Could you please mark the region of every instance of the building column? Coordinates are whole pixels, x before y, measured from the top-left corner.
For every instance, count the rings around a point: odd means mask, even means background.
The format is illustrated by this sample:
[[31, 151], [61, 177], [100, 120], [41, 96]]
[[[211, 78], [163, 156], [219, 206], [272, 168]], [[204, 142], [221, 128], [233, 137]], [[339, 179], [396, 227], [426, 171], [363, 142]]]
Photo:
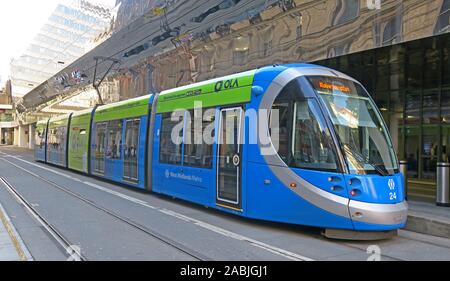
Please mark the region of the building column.
[[34, 139], [35, 133], [35, 126], [33, 125], [29, 125], [28, 134], [29, 139], [28, 144], [29, 144], [28, 148], [32, 150], [34, 150], [35, 144], [35, 137]]
[[395, 151], [400, 155], [398, 155], [400, 160], [404, 160], [403, 152], [401, 151], [399, 151], [399, 121], [402, 117], [402, 113], [395, 113], [397, 114], [392, 114], [390, 120], [390, 132], [392, 139], [393, 145], [395, 149]]
[[16, 127], [14, 129], [14, 136], [13, 145], [15, 146], [19, 146], [19, 130], [20, 126]]
[[18, 146], [22, 148], [28, 148], [28, 125], [23, 125], [19, 126]]

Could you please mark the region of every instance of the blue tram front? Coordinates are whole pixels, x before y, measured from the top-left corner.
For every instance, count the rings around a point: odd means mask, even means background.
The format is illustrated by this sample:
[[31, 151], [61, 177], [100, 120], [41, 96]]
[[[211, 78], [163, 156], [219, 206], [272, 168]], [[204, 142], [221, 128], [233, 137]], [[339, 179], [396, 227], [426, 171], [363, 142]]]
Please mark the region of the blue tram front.
[[[265, 68], [260, 70], [255, 74], [254, 91], [263, 93], [249, 105], [262, 112], [270, 112], [268, 126], [272, 136], [269, 145], [261, 142], [256, 146], [249, 145], [247, 172], [247, 208], [249, 217], [320, 227], [337, 230], [351, 230], [367, 232], [387, 232], [402, 228], [406, 225], [408, 205], [405, 200], [403, 177], [399, 172], [398, 162], [388, 130], [376, 105], [364, 88], [354, 79], [330, 69], [311, 65], [293, 65]], [[277, 117], [277, 122], [273, 121], [273, 116]]]

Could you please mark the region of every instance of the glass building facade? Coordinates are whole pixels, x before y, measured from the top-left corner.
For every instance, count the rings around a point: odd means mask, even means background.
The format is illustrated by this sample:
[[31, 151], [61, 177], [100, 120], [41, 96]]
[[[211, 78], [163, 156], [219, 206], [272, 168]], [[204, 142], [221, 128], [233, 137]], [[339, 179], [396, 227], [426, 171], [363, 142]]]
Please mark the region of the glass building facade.
[[450, 35], [445, 35], [433, 37], [357, 53], [317, 62], [319, 64], [339, 70], [352, 76], [361, 81], [376, 101], [389, 127], [399, 158], [408, 161], [408, 170], [410, 178], [431, 181], [436, 181], [436, 166], [438, 162], [450, 162]]
[[94, 47], [93, 41], [97, 36], [108, 28], [112, 16], [110, 8], [92, 4], [88, 1], [80, 0], [66, 0], [58, 4], [46, 23], [35, 37], [23, 55], [16, 59], [11, 63], [11, 77], [14, 96], [22, 96], [48, 79], [89, 51]]

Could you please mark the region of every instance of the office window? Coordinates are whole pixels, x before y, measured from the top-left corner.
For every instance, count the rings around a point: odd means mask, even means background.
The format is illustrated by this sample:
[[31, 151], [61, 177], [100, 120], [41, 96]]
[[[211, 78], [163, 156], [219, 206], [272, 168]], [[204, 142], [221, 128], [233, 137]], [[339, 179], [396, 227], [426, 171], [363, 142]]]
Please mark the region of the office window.
[[393, 45], [400, 42], [402, 37], [402, 20], [403, 20], [401, 16], [397, 16], [389, 20], [384, 28], [382, 45], [384, 46]]
[[[215, 110], [207, 110], [202, 112], [201, 110], [190, 110], [186, 116], [185, 140], [184, 155], [184, 165], [186, 166], [198, 168], [205, 168], [209, 169], [212, 168], [213, 150], [213, 141], [207, 140], [204, 136], [204, 132], [209, 132], [208, 128], [214, 127], [215, 115]], [[213, 139], [214, 130], [212, 135], [206, 137], [211, 137], [211, 140]]]
[[444, 0], [436, 25], [434, 30], [434, 34], [441, 34], [449, 31], [450, 23], [450, 0]]
[[337, 0], [337, 7], [334, 16], [333, 25], [338, 25], [346, 23], [358, 17], [359, 15], [359, 0]]
[[184, 121], [184, 112], [176, 112], [173, 117], [171, 113], [166, 113], [162, 115], [162, 127], [160, 135], [160, 163], [175, 165], [181, 165], [182, 159], [182, 142]]

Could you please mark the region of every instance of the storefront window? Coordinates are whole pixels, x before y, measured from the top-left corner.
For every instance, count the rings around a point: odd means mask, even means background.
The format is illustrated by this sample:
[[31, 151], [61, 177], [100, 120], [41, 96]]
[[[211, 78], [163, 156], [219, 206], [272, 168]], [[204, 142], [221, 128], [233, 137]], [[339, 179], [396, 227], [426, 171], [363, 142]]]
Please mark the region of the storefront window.
[[406, 125], [418, 125], [420, 124], [421, 114], [421, 92], [419, 91], [408, 91], [406, 94], [406, 110], [405, 115], [406, 120], [405, 121]]
[[438, 152], [438, 145], [439, 137], [438, 126], [424, 126], [423, 130], [422, 153], [422, 163], [423, 167], [422, 178], [425, 179], [436, 179], [436, 170], [438, 159], [437, 160]]
[[433, 90], [428, 90], [424, 92], [423, 99], [423, 119], [422, 123], [425, 124], [439, 124], [439, 92], [438, 88]]
[[413, 89], [421, 89], [422, 87], [422, 80], [423, 72], [421, 71], [416, 71], [423, 68], [423, 51], [420, 49], [416, 49], [414, 50], [410, 50], [408, 51], [407, 74], [408, 84], [408, 88]]
[[409, 177], [414, 178], [419, 178], [419, 149], [420, 133], [418, 127], [406, 127], [405, 134], [406, 134], [405, 149], [406, 155], [408, 163], [408, 173]]
[[400, 159], [408, 161], [409, 178], [431, 181], [436, 181], [436, 167], [438, 162], [443, 161], [450, 162], [450, 34], [441, 36], [413, 41], [406, 43], [344, 56], [329, 61], [328, 66], [335, 68], [353, 77], [362, 83], [375, 100], [389, 128], [390, 134], [393, 140], [393, 145]]

